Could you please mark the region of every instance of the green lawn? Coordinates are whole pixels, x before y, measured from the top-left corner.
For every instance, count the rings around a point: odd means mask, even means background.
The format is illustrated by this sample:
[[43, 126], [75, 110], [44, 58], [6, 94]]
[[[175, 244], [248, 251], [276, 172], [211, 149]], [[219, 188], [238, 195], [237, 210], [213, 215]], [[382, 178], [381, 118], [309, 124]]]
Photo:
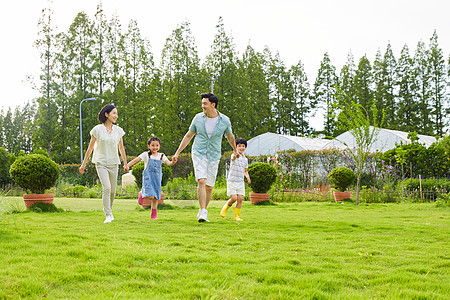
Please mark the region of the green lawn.
[[[223, 219], [218, 216], [224, 201], [212, 201], [209, 210], [210, 223], [197, 223], [196, 216], [198, 209], [195, 201], [174, 201], [179, 207], [172, 210], [160, 210], [156, 221], [150, 219], [150, 211], [138, 210], [136, 200], [117, 200], [114, 206], [115, 221], [104, 225], [100, 199], [71, 199], [57, 198], [54, 204], [69, 211], [61, 213], [31, 213], [3, 214], [0, 218], [0, 299], [15, 299], [22, 298], [41, 299], [45, 296], [52, 299], [102, 299], [109, 298], [132, 299], [318, 299], [450, 299], [450, 209], [436, 207], [432, 204], [376, 204], [356, 206], [352, 204], [317, 203], [281, 204], [273, 206], [252, 206], [245, 201], [241, 216], [245, 221], [237, 223], [232, 220], [232, 211]], [[3, 209], [16, 205], [23, 205], [20, 198], [6, 197], [1, 200]]]

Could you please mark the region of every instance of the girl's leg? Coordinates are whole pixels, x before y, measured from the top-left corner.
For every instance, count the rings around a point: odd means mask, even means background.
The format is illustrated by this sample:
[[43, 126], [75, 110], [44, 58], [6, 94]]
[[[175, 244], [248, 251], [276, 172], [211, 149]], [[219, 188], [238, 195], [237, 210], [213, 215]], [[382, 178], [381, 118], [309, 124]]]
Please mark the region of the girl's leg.
[[151, 197], [152, 200], [151, 205], [151, 219], [157, 219], [157, 213], [158, 199], [154, 198], [156, 197]]
[[111, 193], [111, 184], [109, 175], [106, 166], [104, 166], [100, 164], [96, 164], [96, 168], [98, 176], [102, 186], [102, 194], [103, 210], [107, 220], [105, 220], [106, 224], [109, 218], [109, 223], [111, 220], [110, 221], [111, 211], [111, 199], [110, 201]]

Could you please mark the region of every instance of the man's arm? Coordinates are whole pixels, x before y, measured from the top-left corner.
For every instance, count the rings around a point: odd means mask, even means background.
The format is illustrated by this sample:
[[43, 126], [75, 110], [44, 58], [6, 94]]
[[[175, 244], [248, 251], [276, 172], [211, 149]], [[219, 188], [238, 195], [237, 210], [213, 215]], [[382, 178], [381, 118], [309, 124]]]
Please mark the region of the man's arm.
[[235, 158], [239, 158], [240, 155], [238, 153], [236, 147], [234, 134], [232, 133], [228, 134], [226, 134], [226, 137], [229, 143], [233, 149], [233, 150], [235, 157]]
[[190, 130], [188, 130], [188, 131], [183, 138], [175, 154], [173, 155], [172, 160], [175, 164], [176, 163], [179, 155], [189, 143], [196, 133]]

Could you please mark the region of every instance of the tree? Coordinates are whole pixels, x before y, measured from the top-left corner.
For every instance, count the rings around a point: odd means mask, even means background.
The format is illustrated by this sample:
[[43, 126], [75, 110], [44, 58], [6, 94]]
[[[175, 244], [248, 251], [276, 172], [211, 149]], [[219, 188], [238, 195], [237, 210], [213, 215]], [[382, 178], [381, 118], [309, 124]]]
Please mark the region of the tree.
[[290, 87], [289, 97], [293, 103], [290, 107], [294, 107], [289, 113], [291, 120], [290, 134], [295, 136], [302, 135], [307, 135], [312, 132], [312, 128], [309, 126], [308, 117], [317, 106], [317, 101], [311, 97], [310, 87], [306, 73], [303, 65], [300, 61], [289, 69]]
[[421, 41], [417, 44], [417, 48], [413, 60], [413, 66], [414, 82], [413, 87], [414, 93], [414, 97], [417, 101], [419, 117], [419, 122], [417, 125], [420, 129], [420, 133], [422, 134], [433, 135], [433, 127], [432, 122], [430, 118], [430, 111], [429, 104], [431, 96], [430, 81], [430, 72], [429, 67], [428, 52], [425, 47], [425, 44]]
[[417, 114], [418, 106], [416, 100], [414, 97], [414, 90], [413, 63], [409, 53], [409, 49], [406, 44], [402, 49], [400, 58], [397, 65], [397, 84], [399, 89], [398, 94], [398, 124], [397, 128], [403, 131], [410, 132], [418, 130], [417, 125], [419, 123], [418, 112]]
[[238, 60], [238, 75], [240, 79], [238, 83], [239, 106], [238, 107], [241, 117], [235, 120], [233, 125], [236, 136], [247, 136], [250, 138], [266, 132], [274, 132], [276, 129], [272, 109], [272, 104], [269, 95], [269, 84], [266, 79], [266, 73], [264, 70], [265, 62], [264, 55], [256, 51], [249, 45], [248, 45], [241, 59]]
[[445, 114], [445, 110], [447, 103], [445, 95], [446, 90], [447, 78], [445, 70], [445, 62], [442, 51], [438, 44], [438, 38], [435, 30], [431, 40], [430, 38], [429, 57], [428, 63], [430, 70], [430, 80], [431, 84], [430, 88], [430, 97], [432, 109], [431, 114], [434, 119], [434, 133], [439, 136], [442, 137], [444, 133], [444, 129], [446, 125]]
[[[373, 81], [375, 86], [374, 91], [374, 98], [378, 111], [385, 110], [386, 114], [386, 122], [385, 127], [396, 130], [398, 121], [396, 115], [397, 110], [396, 103], [396, 96], [394, 91], [396, 90], [396, 61], [390, 44], [388, 44], [386, 51], [382, 58], [379, 50], [374, 63], [373, 72]], [[368, 102], [368, 106], [366, 109], [370, 107], [370, 102]]]
[[241, 116], [240, 112], [238, 108], [239, 104], [237, 100], [237, 88], [239, 79], [237, 75], [237, 54], [236, 47], [231, 36], [226, 33], [222, 17], [220, 17], [217, 25], [216, 26], [217, 32], [211, 45], [211, 49], [205, 60], [204, 67], [203, 67], [211, 77], [207, 79], [213, 80], [214, 90], [214, 94], [218, 96], [220, 103], [220, 110], [229, 116], [232, 124]]
[[173, 152], [176, 150], [176, 146], [181, 140], [187, 131], [192, 119], [200, 110], [200, 94], [206, 90], [206, 84], [205, 79], [210, 77], [200, 67], [200, 60], [196, 48], [195, 41], [191, 31], [189, 22], [184, 21], [177, 27], [167, 39], [162, 52], [161, 73], [161, 77], [163, 88], [162, 94], [163, 96], [162, 101], [159, 106], [158, 125], [162, 139], [172, 141], [168, 151]]
[[377, 106], [373, 103], [370, 113], [362, 104], [357, 103], [350, 99], [343, 93], [339, 90], [338, 97], [341, 103], [347, 103], [347, 105], [336, 105], [340, 111], [339, 118], [340, 122], [338, 123], [342, 130], [350, 132], [353, 137], [356, 147], [354, 148], [350, 147], [345, 141], [338, 141], [345, 145], [355, 162], [355, 170], [357, 175], [356, 194], [356, 205], [359, 205], [360, 187], [361, 176], [365, 166], [365, 163], [369, 160], [371, 146], [376, 142], [379, 131], [384, 121], [384, 117], [379, 121]]
[[[372, 76], [372, 68], [369, 61], [365, 55], [360, 60], [354, 79], [355, 97], [354, 102], [361, 105], [366, 111], [370, 112], [373, 103]], [[346, 98], [340, 101], [344, 101], [349, 97], [344, 97]]]
[[313, 90], [314, 97], [320, 107], [325, 110], [324, 131], [325, 136], [332, 136], [336, 128], [336, 121], [334, 118], [334, 107], [333, 105], [336, 99], [335, 97], [336, 93], [337, 77], [335, 73], [335, 67], [331, 63], [328, 53], [325, 53], [323, 58], [321, 62], [320, 68], [314, 84], [314, 92]]

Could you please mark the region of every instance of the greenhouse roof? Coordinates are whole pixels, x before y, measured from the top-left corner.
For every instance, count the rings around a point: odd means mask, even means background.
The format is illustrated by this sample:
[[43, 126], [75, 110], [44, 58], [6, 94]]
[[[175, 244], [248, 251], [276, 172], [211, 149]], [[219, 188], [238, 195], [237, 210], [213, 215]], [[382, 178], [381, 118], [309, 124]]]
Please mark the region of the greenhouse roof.
[[[333, 148], [338, 148], [343, 149], [348, 148], [344, 145], [346, 144], [350, 147], [355, 147], [354, 139], [350, 132], [348, 131], [336, 137], [334, 140], [293, 136], [273, 133], [268, 132], [257, 136], [248, 141], [248, 146], [245, 152], [248, 156], [268, 155], [272, 155], [277, 151], [289, 150], [294, 149], [295, 151], [312, 150], [321, 150]], [[397, 144], [407, 144], [411, 143], [406, 132], [381, 128], [376, 141], [371, 148], [371, 152], [383, 152], [395, 148]], [[436, 142], [436, 138], [432, 136], [422, 135], [418, 135], [418, 142], [428, 148], [432, 143]]]
[[[408, 138], [408, 132], [387, 129], [381, 128], [378, 134], [378, 136], [371, 148], [371, 152], [384, 152], [391, 149], [395, 148], [397, 144], [408, 144], [412, 142]], [[322, 149], [333, 148], [339, 148], [344, 149], [348, 147], [354, 148], [356, 147], [355, 140], [349, 131], [348, 131], [338, 136], [333, 140], [328, 141], [328, 143]], [[436, 142], [436, 138], [432, 136], [422, 135], [418, 135], [418, 142], [428, 148], [432, 143]]]
[[293, 149], [297, 151], [310, 150], [321, 150], [330, 140], [315, 138], [311, 138], [301, 137], [272, 133], [268, 132], [257, 136], [253, 138], [248, 141], [248, 146], [246, 150], [246, 154], [251, 156], [266, 155], [270, 155], [275, 153], [275, 151], [280, 151]]

